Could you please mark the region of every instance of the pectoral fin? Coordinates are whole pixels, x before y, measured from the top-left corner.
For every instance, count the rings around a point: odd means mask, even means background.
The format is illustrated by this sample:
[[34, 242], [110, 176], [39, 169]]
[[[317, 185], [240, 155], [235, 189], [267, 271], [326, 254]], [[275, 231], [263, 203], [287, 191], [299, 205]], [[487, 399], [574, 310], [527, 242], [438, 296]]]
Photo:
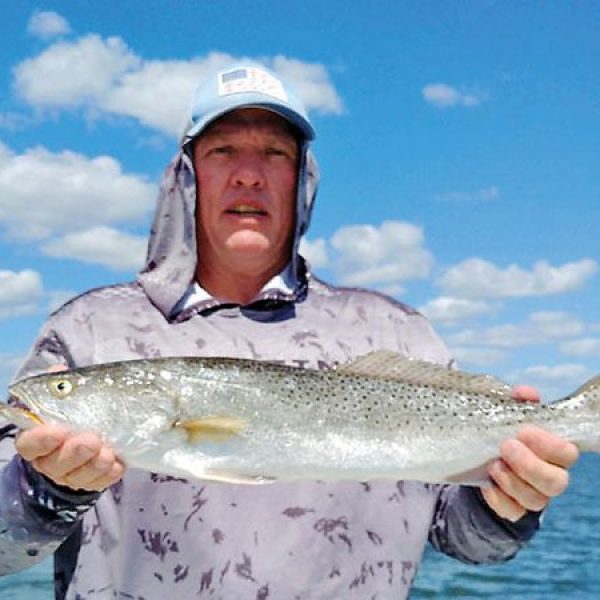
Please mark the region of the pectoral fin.
[[186, 431], [190, 443], [211, 442], [224, 442], [239, 434], [247, 425], [246, 421], [238, 417], [228, 416], [210, 416], [198, 419], [178, 421], [173, 425]]

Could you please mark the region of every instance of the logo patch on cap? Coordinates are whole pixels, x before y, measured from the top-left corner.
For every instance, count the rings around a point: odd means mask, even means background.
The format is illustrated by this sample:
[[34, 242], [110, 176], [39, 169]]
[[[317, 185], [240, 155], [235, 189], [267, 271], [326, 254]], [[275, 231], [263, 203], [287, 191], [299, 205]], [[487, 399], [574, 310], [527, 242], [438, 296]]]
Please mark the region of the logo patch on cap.
[[237, 93], [254, 92], [269, 95], [283, 102], [287, 102], [288, 98], [281, 82], [269, 73], [260, 68], [252, 67], [245, 67], [219, 73], [218, 78], [218, 92], [220, 96], [224, 96]]

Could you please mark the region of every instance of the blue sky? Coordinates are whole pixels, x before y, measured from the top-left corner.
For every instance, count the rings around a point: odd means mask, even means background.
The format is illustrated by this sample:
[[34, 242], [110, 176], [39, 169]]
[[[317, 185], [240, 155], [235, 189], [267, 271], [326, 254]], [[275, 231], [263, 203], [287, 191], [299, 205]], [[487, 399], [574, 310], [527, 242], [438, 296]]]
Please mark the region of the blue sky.
[[318, 202], [305, 249], [317, 273], [328, 280], [383, 290], [427, 313], [463, 367], [538, 386], [548, 399], [568, 392], [597, 372], [600, 353], [598, 230], [600, 223], [600, 7], [597, 3], [460, 1], [454, 2], [267, 2], [231, 1], [107, 2], [17, 2], [3, 16], [0, 76], [0, 382], [3, 386], [24, 356], [46, 315], [64, 300], [91, 287], [131, 279], [141, 263], [158, 180], [175, 149], [193, 88], [208, 67], [242, 57], [257, 58], [294, 81], [308, 107], [319, 136], [314, 147], [323, 173]]

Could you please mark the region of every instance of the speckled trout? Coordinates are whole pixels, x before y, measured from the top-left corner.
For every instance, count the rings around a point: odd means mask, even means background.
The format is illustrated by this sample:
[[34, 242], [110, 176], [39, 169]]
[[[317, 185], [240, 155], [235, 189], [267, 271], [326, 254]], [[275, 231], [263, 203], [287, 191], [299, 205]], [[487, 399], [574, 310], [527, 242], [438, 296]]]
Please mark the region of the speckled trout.
[[499, 445], [529, 422], [571, 440], [583, 450], [600, 450], [600, 376], [590, 381], [568, 397], [549, 405], [515, 402], [509, 386], [489, 376], [473, 375], [406, 358], [393, 352], [378, 351], [332, 370], [314, 370], [243, 359], [186, 357], [137, 360], [97, 365], [27, 378], [10, 386], [11, 404], [2, 406], [0, 413], [22, 428], [41, 423], [62, 423], [77, 431], [96, 431], [130, 467], [179, 476], [237, 483], [265, 483], [278, 480], [356, 480], [397, 479], [484, 485], [487, 463], [498, 456]]

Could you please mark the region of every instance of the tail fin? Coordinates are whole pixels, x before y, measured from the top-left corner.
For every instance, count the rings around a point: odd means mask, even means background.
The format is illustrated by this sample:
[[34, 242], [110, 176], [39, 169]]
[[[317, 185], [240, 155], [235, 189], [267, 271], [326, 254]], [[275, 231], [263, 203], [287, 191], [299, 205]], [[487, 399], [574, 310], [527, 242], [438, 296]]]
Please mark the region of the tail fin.
[[587, 381], [572, 393], [562, 398], [547, 404], [548, 407], [559, 410], [565, 408], [586, 405], [592, 405], [597, 404], [600, 412], [600, 374]]
[[570, 397], [584, 395], [588, 398], [596, 395], [600, 401], [600, 374], [591, 379], [586, 382], [575, 391]]

